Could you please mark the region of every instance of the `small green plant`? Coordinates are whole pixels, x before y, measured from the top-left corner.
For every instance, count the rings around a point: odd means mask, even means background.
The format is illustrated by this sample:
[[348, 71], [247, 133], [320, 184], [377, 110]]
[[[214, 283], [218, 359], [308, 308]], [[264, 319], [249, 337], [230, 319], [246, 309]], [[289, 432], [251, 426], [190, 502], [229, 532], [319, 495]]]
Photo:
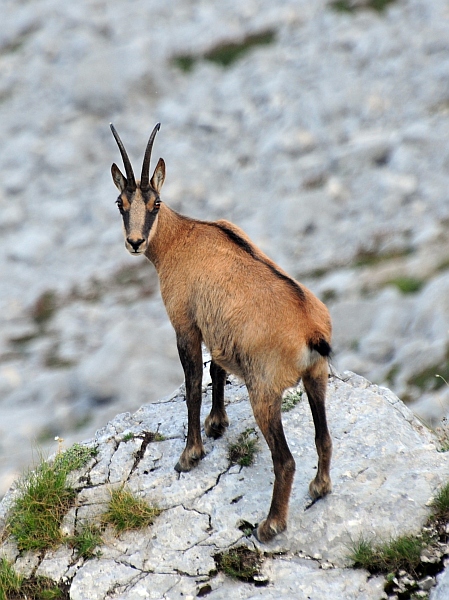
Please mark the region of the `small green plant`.
[[187, 73], [193, 70], [196, 63], [200, 60], [206, 60], [224, 67], [228, 67], [256, 46], [272, 44], [275, 40], [275, 33], [272, 29], [248, 35], [242, 41], [236, 42], [221, 43], [202, 55], [188, 55], [190, 54], [179, 55], [173, 58], [172, 63], [181, 70]]
[[77, 534], [69, 538], [68, 542], [70, 546], [76, 550], [79, 556], [87, 560], [100, 555], [99, 551], [95, 552], [96, 548], [102, 544], [102, 539], [100, 531], [96, 525], [90, 524], [86, 524]]
[[434, 514], [434, 518], [444, 521], [449, 521], [449, 483], [448, 483], [442, 487], [432, 502], [432, 507]]
[[448, 419], [444, 416], [441, 420], [441, 424], [435, 428], [435, 432], [438, 438], [440, 445], [439, 452], [445, 452], [449, 451], [449, 426]]
[[214, 556], [218, 570], [232, 578], [247, 582], [253, 581], [255, 576], [259, 574], [263, 559], [262, 555], [259, 551], [252, 550], [245, 546], [240, 546]]
[[228, 458], [231, 464], [237, 464], [241, 466], [249, 466], [253, 464], [258, 448], [258, 440], [254, 428], [250, 428], [241, 433], [236, 442], [229, 445], [228, 452]]
[[64, 591], [61, 586], [55, 584], [55, 582], [48, 578], [42, 577], [37, 578], [33, 577], [28, 579], [17, 573], [9, 562], [4, 557], [0, 561], [0, 600], [26, 599], [33, 600], [61, 600], [69, 598], [68, 592]]
[[211, 50], [204, 55], [205, 59], [225, 67], [230, 65], [256, 46], [263, 45], [267, 45], [273, 43], [275, 39], [275, 33], [271, 30], [266, 31], [246, 36], [242, 42], [232, 42], [221, 44]]
[[23, 577], [16, 573], [14, 569], [6, 559], [2, 558], [0, 562], [0, 600], [7, 600], [12, 594], [20, 591]]
[[131, 441], [135, 439], [135, 434], [131, 432], [129, 432], [125, 434], [122, 439], [122, 442], [126, 442], [124, 443]]
[[112, 524], [119, 533], [128, 530], [139, 529], [151, 525], [157, 516], [162, 512], [159, 508], [150, 506], [143, 500], [134, 496], [131, 492], [122, 487], [111, 491], [111, 498], [107, 512], [103, 516], [102, 520], [104, 524]]
[[402, 277], [397, 277], [387, 282], [394, 285], [404, 294], [416, 293], [423, 287], [424, 281], [413, 277], [401, 276]]
[[362, 536], [351, 546], [349, 558], [353, 561], [356, 568], [362, 568], [366, 569], [372, 573], [377, 573], [381, 572], [388, 573], [404, 570], [410, 573], [415, 573], [416, 569], [420, 563], [422, 550], [428, 545], [429, 539], [425, 534], [418, 535], [404, 535], [386, 542], [375, 544]]
[[181, 55], [174, 57], [172, 61], [174, 66], [175, 66], [185, 73], [188, 73], [192, 71], [194, 66], [198, 59], [198, 58], [191, 55]]
[[[32, 600], [69, 600], [69, 595], [67, 591], [63, 590], [61, 586], [56, 584], [49, 578], [40, 577], [22, 581], [21, 593], [20, 598]], [[13, 598], [17, 598], [14, 595]]]
[[396, 0], [336, 0], [331, 2], [330, 1], [330, 6], [335, 10], [339, 12], [343, 12], [352, 13], [363, 8], [375, 10], [375, 11], [380, 13], [384, 11], [388, 5]]
[[291, 410], [301, 401], [303, 393], [301, 390], [295, 390], [297, 391], [287, 393], [282, 400], [281, 408], [282, 412], [288, 412]]
[[54, 547], [62, 542], [62, 534], [60, 528], [63, 517], [74, 504], [76, 493], [67, 483], [67, 475], [72, 471], [85, 465], [98, 450], [80, 445], [76, 445], [57, 455], [53, 462], [42, 461], [34, 471], [29, 471], [19, 483], [20, 494], [9, 514], [7, 526], [10, 533], [16, 540], [20, 551], [35, 550], [43, 550]]
[[75, 444], [63, 452], [58, 453], [55, 458], [53, 463], [56, 470], [60, 470], [66, 473], [66, 475], [72, 471], [85, 467], [90, 460], [98, 455], [98, 448], [86, 446], [79, 444]]

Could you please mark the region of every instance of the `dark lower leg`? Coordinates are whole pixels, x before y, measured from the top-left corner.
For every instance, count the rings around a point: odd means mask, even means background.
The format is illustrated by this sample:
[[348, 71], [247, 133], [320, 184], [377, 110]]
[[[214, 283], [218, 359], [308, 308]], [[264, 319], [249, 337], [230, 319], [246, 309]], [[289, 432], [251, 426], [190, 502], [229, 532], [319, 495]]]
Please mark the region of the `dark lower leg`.
[[210, 367], [210, 371], [212, 382], [212, 406], [211, 411], [205, 421], [205, 431], [207, 436], [215, 438], [222, 436], [229, 423], [224, 404], [224, 388], [226, 380], [226, 371], [212, 361]]
[[330, 476], [330, 467], [332, 451], [332, 441], [328, 430], [325, 407], [325, 397], [327, 385], [327, 368], [326, 371], [321, 373], [317, 376], [313, 377], [309, 375], [303, 377], [303, 381], [308, 397], [311, 409], [315, 427], [315, 439], [318, 456], [318, 468], [316, 478], [310, 483], [309, 492], [313, 499], [321, 497], [331, 492], [332, 486]]
[[178, 472], [187, 471], [194, 467], [205, 454], [204, 448], [201, 437], [200, 417], [202, 394], [201, 386], [202, 382], [202, 365], [201, 342], [199, 336], [193, 334], [185, 337], [178, 336], [178, 351], [185, 375], [186, 395], [186, 400], [188, 415], [188, 426], [186, 446], [175, 468]]
[[254, 410], [256, 420], [269, 446], [272, 455], [275, 478], [270, 509], [267, 517], [258, 527], [256, 534], [260, 542], [268, 542], [277, 534], [285, 530], [287, 522], [289, 500], [295, 472], [295, 463], [285, 438], [281, 418], [280, 404], [281, 398], [272, 412], [268, 401], [263, 407], [262, 415], [259, 411]]

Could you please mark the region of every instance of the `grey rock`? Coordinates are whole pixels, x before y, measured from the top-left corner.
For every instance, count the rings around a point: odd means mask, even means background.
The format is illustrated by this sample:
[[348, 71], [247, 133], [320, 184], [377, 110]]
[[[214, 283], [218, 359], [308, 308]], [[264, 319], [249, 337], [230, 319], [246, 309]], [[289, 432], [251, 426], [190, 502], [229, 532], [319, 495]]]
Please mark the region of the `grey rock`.
[[[449, 456], [437, 451], [434, 436], [390, 390], [373, 385], [361, 377], [347, 372], [330, 380], [328, 396], [329, 421], [334, 443], [332, 474], [334, 489], [329, 496], [310, 506], [307, 488], [316, 467], [313, 426], [310, 410], [305, 399], [283, 417], [286, 435], [298, 467], [290, 507], [288, 529], [269, 544], [262, 545], [239, 528], [242, 522], [256, 524], [264, 517], [271, 497], [273, 477], [270, 453], [263, 439], [253, 467], [228, 467], [227, 444], [240, 432], [255, 425], [245, 387], [235, 379], [226, 385], [227, 409], [231, 423], [224, 439], [205, 440], [206, 456], [191, 473], [178, 474], [173, 467], [184, 446], [186, 415], [183, 388], [160, 402], [146, 405], [133, 414], [119, 415], [102, 429], [88, 444], [98, 446], [98, 456], [81, 471], [73, 474], [71, 482], [78, 490], [76, 507], [66, 519], [67, 532], [89, 522], [96, 522], [105, 511], [113, 487], [124, 485], [138, 497], [164, 510], [150, 527], [117, 535], [110, 526], [104, 531], [100, 557], [86, 561], [77, 560], [74, 551], [65, 546], [47, 553], [18, 556], [11, 540], [4, 541], [1, 550], [25, 575], [35, 570], [38, 574], [69, 582], [71, 598], [103, 600], [107, 598], [171, 597], [196, 596], [202, 586], [209, 585], [212, 598], [230, 597], [308, 598], [312, 592], [319, 597], [327, 597], [330, 589], [335, 599], [362, 598], [377, 600], [382, 596], [384, 581], [363, 571], [350, 569], [347, 547], [361, 535], [385, 538], [418, 531], [429, 515], [428, 501], [449, 477]], [[221, 575], [215, 576], [214, 554], [242, 544], [274, 554], [264, 562], [260, 577], [267, 585], [263, 587], [233, 581]], [[203, 419], [211, 407], [211, 385], [204, 386]], [[11, 489], [0, 506], [5, 516], [18, 492]], [[164, 435], [165, 441], [145, 442], [145, 434], [157, 431]]]

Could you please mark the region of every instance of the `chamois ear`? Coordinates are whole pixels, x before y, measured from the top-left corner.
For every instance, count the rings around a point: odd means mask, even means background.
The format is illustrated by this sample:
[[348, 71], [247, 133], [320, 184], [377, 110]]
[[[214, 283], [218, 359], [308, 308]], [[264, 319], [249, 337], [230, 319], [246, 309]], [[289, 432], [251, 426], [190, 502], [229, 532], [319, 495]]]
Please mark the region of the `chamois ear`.
[[165, 179], [165, 162], [161, 157], [158, 162], [154, 172], [150, 183], [154, 190], [159, 193], [161, 189]]
[[123, 192], [127, 186], [127, 180], [123, 175], [120, 170], [114, 162], [111, 167], [111, 172], [113, 181], [116, 186], [120, 192]]

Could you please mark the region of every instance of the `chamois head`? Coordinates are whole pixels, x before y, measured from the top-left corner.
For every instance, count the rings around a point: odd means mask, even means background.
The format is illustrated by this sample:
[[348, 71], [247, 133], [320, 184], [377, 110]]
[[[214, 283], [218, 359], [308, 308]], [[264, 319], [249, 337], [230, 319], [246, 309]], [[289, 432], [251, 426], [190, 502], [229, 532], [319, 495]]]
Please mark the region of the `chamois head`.
[[159, 194], [165, 178], [165, 165], [164, 160], [160, 158], [150, 181], [149, 172], [152, 148], [155, 136], [160, 127], [160, 122], [154, 128], [148, 142], [144, 157], [140, 182], [135, 180], [133, 170], [125, 148], [114, 126], [110, 124], [111, 129], [120, 151], [125, 166], [126, 178], [114, 162], [111, 168], [112, 178], [120, 193], [116, 202], [123, 218], [125, 245], [129, 252], [135, 256], [145, 253], [151, 236], [151, 232], [155, 230], [159, 210], [161, 202]]

